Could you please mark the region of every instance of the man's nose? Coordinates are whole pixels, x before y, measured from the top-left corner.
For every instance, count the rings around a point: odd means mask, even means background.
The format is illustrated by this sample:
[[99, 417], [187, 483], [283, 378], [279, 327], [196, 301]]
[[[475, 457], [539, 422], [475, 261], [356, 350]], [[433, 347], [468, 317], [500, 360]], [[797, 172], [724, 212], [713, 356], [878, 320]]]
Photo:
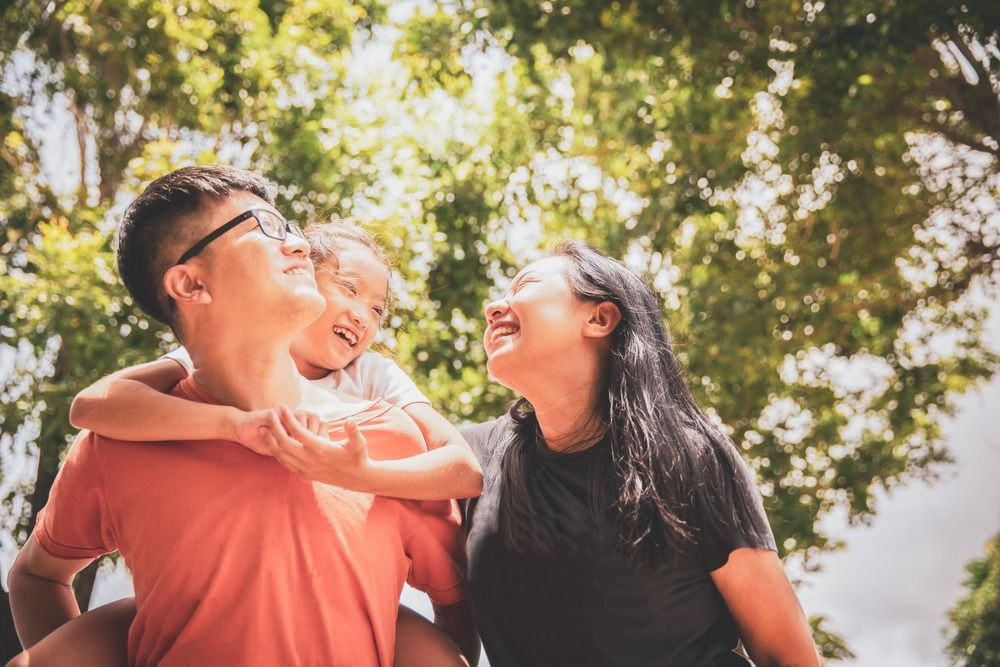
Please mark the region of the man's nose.
[[307, 240], [293, 233], [288, 233], [282, 243], [282, 248], [284, 252], [288, 254], [309, 256], [310, 248]]

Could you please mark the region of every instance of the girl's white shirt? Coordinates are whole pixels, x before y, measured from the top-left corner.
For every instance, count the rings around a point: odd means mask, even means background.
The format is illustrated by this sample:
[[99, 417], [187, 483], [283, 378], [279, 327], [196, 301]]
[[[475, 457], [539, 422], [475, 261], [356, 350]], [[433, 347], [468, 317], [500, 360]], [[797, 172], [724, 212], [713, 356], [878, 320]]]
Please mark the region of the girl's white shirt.
[[[415, 403], [431, 404], [405, 372], [391, 360], [375, 352], [365, 351], [345, 368], [332, 371], [326, 376], [308, 382], [312, 387], [324, 390], [320, 392], [306, 392], [299, 407], [318, 413], [325, 419], [338, 418], [345, 409], [353, 412], [361, 409], [360, 403], [371, 403], [381, 399], [400, 409]], [[163, 356], [180, 365], [186, 374], [193, 372], [193, 362], [185, 348], [179, 347]]]

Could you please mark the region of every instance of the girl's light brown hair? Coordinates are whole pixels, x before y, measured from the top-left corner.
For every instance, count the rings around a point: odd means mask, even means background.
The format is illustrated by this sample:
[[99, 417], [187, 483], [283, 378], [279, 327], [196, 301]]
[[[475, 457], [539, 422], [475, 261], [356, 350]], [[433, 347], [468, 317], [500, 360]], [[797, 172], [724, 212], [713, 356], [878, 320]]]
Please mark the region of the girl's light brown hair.
[[[303, 230], [310, 247], [310, 256], [316, 271], [331, 269], [336, 273], [340, 268], [338, 253], [349, 243], [356, 243], [370, 250], [373, 254], [386, 268], [387, 278], [391, 279], [393, 261], [384, 248], [370, 232], [348, 219], [335, 219], [324, 223], [311, 223]], [[386, 308], [381, 320], [384, 324], [393, 304], [392, 295], [390, 291], [386, 295]]]
[[372, 234], [352, 221], [343, 219], [339, 219], [324, 223], [311, 223], [303, 230], [310, 246], [310, 257], [317, 269], [325, 265], [332, 265], [335, 270], [339, 269], [338, 253], [343, 247], [345, 243], [353, 242], [368, 248], [385, 267], [387, 271], [391, 273], [393, 263], [383, 247]]

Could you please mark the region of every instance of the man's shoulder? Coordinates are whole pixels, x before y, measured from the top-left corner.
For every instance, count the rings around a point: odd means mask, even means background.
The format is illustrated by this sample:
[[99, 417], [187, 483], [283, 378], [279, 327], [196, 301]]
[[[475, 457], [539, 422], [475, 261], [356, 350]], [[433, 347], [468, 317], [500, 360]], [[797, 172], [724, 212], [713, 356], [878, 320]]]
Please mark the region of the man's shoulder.
[[123, 467], [130, 468], [129, 462], [132, 451], [142, 447], [103, 436], [88, 430], [83, 430], [76, 435], [68, 448], [64, 459], [60, 465], [59, 479], [63, 485], [98, 484], [105, 478], [106, 474], [114, 474], [114, 471]]
[[86, 430], [80, 430], [72, 441], [67, 451], [67, 459], [85, 457], [95, 456], [101, 451], [106, 449], [119, 441], [106, 437], [92, 431]]
[[135, 465], [143, 466], [149, 463], [150, 457], [157, 458], [165, 456], [167, 452], [195, 451], [184, 446], [197, 442], [228, 443], [222, 440], [200, 441], [189, 440], [133, 441], [113, 438], [83, 429], [75, 437], [67, 451], [66, 461], [83, 460], [104, 465], [106, 470], [130, 469], [136, 471]]
[[125, 441], [107, 437], [91, 431], [84, 430], [77, 434], [67, 451], [64, 465], [74, 464], [80, 466], [100, 466], [111, 460], [119, 467], [134, 454], [148, 455], [153, 448], [147, 447], [148, 443]]

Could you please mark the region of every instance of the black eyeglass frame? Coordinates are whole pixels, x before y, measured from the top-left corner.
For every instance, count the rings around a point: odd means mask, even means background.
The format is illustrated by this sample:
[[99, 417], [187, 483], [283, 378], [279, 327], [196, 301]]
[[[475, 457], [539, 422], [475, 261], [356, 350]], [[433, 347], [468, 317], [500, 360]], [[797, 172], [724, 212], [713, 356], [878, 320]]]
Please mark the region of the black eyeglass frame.
[[[301, 238], [305, 238], [305, 234], [297, 223], [287, 220], [273, 210], [262, 208], [251, 208], [223, 224], [199, 240], [183, 253], [175, 265], [180, 265], [202, 252], [210, 243], [248, 219], [253, 217], [261, 233], [270, 238], [282, 241], [291, 233]], [[284, 223], [278, 228], [277, 235], [267, 231], [258, 216], [261, 212], [271, 216], [275, 216]]]

